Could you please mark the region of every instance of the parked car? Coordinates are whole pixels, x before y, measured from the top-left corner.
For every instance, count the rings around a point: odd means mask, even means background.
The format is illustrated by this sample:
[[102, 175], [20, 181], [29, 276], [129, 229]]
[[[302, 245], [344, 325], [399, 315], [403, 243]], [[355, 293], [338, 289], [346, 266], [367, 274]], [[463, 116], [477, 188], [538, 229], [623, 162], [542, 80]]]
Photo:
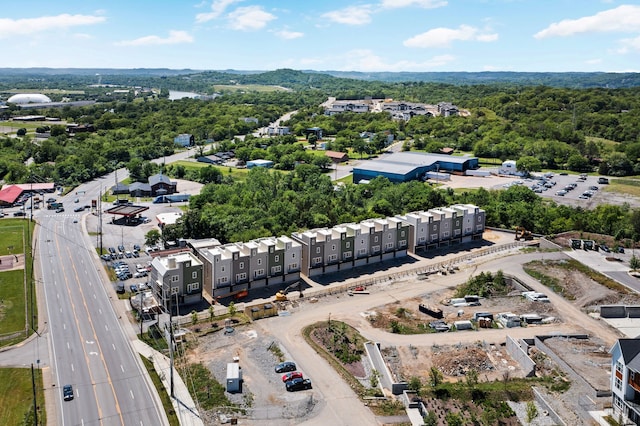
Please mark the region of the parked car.
[[275, 367], [275, 371], [276, 373], [280, 373], [289, 372], [297, 370], [296, 364], [290, 361], [286, 361], [279, 364]]
[[111, 247], [109, 247], [108, 250], [110, 253], [116, 253], [116, 252], [115, 248]]
[[144, 271], [137, 271], [137, 272], [133, 274], [133, 278], [139, 278], [146, 277], [148, 274], [146, 270]]
[[124, 252], [125, 251], [125, 247], [122, 245], [118, 245], [118, 249], [120, 252]]
[[63, 386], [63, 399], [66, 401], [70, 401], [74, 399], [74, 392], [72, 386], [73, 385], [68, 384]]
[[128, 258], [132, 258], [133, 256], [132, 252], [130, 251], [125, 251], [125, 257]]
[[565, 190], [560, 190], [556, 192], [556, 195], [559, 196], [563, 196], [567, 194], [567, 191]]
[[22, 217], [26, 216], [26, 213], [24, 211], [20, 210], [13, 213], [14, 218], [15, 217]]
[[298, 378], [303, 378], [303, 374], [302, 373], [297, 371], [292, 371], [294, 372], [289, 372], [283, 375], [282, 377], [282, 381], [285, 382]]
[[286, 382], [286, 390], [291, 392], [292, 391], [311, 389], [312, 387], [311, 381], [309, 379], [297, 378]]
[[605, 244], [601, 244], [600, 247], [603, 251], [607, 253], [611, 252], [610, 248]]
[[75, 209], [74, 207], [74, 212], [80, 212], [84, 210], [82, 207], [76, 207]]
[[140, 251], [140, 245], [136, 244], [135, 245], [134, 243], [133, 248], [135, 251]]
[[64, 207], [60, 207], [55, 210], [56, 213], [60, 213], [65, 211]]
[[120, 294], [124, 294], [125, 292], [125, 288], [124, 283], [118, 283], [116, 287], [116, 293]]
[[130, 291], [133, 293], [137, 293], [138, 291], [138, 286], [135, 284], [131, 284], [129, 287]]

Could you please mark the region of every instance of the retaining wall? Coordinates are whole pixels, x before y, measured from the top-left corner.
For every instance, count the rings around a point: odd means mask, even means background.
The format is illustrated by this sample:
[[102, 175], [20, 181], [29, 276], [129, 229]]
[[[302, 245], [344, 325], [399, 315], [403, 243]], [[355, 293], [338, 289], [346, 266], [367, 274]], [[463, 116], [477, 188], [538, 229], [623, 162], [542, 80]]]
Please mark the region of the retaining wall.
[[525, 372], [527, 377], [534, 376], [536, 371], [536, 365], [534, 361], [528, 356], [528, 345], [524, 341], [520, 340], [516, 340], [509, 336], [506, 336], [506, 350], [513, 359], [518, 362], [523, 371]]

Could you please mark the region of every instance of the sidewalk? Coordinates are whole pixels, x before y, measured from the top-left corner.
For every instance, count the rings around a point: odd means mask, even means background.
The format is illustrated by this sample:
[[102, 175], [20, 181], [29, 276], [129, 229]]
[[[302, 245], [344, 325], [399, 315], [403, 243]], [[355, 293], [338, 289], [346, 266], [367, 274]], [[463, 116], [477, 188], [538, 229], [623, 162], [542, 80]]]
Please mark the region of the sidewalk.
[[[199, 417], [198, 408], [196, 407], [187, 387], [174, 367], [173, 372], [174, 398], [171, 398], [174, 409], [182, 426], [204, 426], [203, 420]], [[170, 372], [170, 359], [139, 340], [134, 340], [132, 343], [134, 350], [152, 361], [155, 369], [159, 375], [168, 395], [171, 393]]]

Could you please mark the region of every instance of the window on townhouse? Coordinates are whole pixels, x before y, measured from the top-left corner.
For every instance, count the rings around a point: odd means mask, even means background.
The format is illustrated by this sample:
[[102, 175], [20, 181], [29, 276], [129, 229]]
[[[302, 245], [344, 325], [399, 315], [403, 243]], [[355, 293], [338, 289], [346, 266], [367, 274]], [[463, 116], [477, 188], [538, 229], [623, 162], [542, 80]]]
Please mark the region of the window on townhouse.
[[321, 249], [320, 247], [316, 247], [316, 254], [320, 254], [321, 250]]
[[274, 266], [271, 268], [272, 274], [273, 275], [281, 272], [281, 266], [279, 265], [275, 266]]
[[619, 390], [622, 390], [622, 379], [621, 379], [617, 377], [615, 379], [615, 388]]
[[172, 276], [171, 277], [171, 282], [178, 282], [179, 280], [179, 276], [175, 275], [174, 275]]
[[256, 277], [263, 276], [264, 274], [264, 269], [258, 269], [254, 271], [254, 277]]
[[240, 274], [236, 274], [236, 282], [242, 281], [247, 279], [247, 274], [245, 273], [238, 273]]
[[335, 261], [337, 260], [337, 256], [336, 254], [332, 254], [328, 256], [328, 261]]
[[228, 281], [228, 277], [222, 277], [218, 279], [218, 283], [223, 284], [227, 283]]
[[275, 255], [274, 258], [274, 262], [279, 262], [279, 255]]
[[401, 237], [405, 237], [405, 235], [406, 231], [404, 230], [403, 229], [400, 233], [400, 237], [403, 238]]
[[372, 246], [372, 254], [378, 253], [380, 250], [380, 246], [378, 245], [374, 245], [376, 246]]
[[261, 265], [262, 263], [262, 259], [258, 259], [257, 261], [257, 265]]
[[198, 278], [198, 274], [197, 271], [193, 271], [192, 274], [192, 279], [196, 279]]
[[298, 268], [298, 264], [296, 263], [291, 263], [290, 265], [289, 263], [288, 270], [290, 271], [297, 270]]
[[447, 229], [448, 229], [448, 227], [449, 223], [447, 222], [444, 223], [444, 228]]
[[351, 250], [343, 253], [343, 257], [344, 259], [348, 259], [351, 258], [352, 254]]
[[446, 238], [450, 237], [449, 236], [449, 232], [447, 231], [446, 231], [443, 233], [443, 237]]
[[190, 292], [198, 291], [200, 287], [200, 284], [196, 282], [197, 283], [191, 283], [187, 285], [187, 292], [192, 293]]
[[366, 255], [367, 250], [365, 249], [367, 248], [362, 248], [358, 250], [358, 254], [359, 256]]
[[333, 244], [331, 250], [334, 251], [336, 250], [336, 246], [337, 245]]
[[478, 223], [481, 223], [482, 221], [481, 217], [479, 215], [477, 218]]
[[407, 241], [405, 240], [400, 240], [398, 243], [399, 248], [400, 247], [403, 247], [407, 245]]
[[245, 262], [239, 262], [239, 269], [243, 269], [245, 268], [244, 263]]
[[375, 236], [374, 239], [374, 243], [377, 243], [378, 241], [378, 236]]
[[364, 239], [361, 239], [361, 245], [364, 244]]
[[390, 234], [388, 234], [388, 239], [391, 239], [392, 237], [392, 235]]
[[350, 247], [350, 242], [346, 242], [345, 244], [345, 248], [349, 249]]
[[320, 257], [315, 257], [314, 259], [313, 257], [312, 263], [313, 265], [317, 265], [322, 263], [322, 258]]
[[295, 253], [292, 253], [291, 255], [292, 259], [295, 259]]
[[171, 294], [172, 296], [175, 295], [179, 294], [179, 287], [171, 287]]
[[221, 268], [221, 272], [225, 272], [225, 266], [222, 266]]
[[431, 241], [436, 241], [438, 238], [438, 234], [432, 234], [431, 237]]
[[385, 245], [385, 249], [389, 250], [392, 249], [393, 249], [394, 245], [393, 243], [388, 243]]
[[424, 236], [422, 236], [418, 238], [418, 243], [422, 243], [426, 241], [426, 237]]

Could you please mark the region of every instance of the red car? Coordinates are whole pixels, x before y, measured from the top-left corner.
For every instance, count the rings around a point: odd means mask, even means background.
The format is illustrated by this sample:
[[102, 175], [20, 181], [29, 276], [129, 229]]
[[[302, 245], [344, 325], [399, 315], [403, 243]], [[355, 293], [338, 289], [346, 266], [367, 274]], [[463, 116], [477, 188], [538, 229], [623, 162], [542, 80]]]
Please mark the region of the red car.
[[285, 374], [282, 376], [282, 381], [285, 382], [292, 380], [296, 378], [303, 378], [303, 374], [302, 373], [297, 371], [293, 371]]

